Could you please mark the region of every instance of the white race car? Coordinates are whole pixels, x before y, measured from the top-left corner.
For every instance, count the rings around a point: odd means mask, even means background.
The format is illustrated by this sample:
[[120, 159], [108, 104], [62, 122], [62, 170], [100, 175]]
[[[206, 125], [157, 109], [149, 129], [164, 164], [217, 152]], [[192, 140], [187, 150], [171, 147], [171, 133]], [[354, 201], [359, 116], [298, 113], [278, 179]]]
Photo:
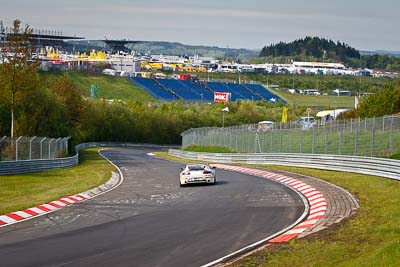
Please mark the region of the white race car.
[[208, 164], [188, 164], [185, 168], [181, 168], [180, 179], [180, 185], [181, 187], [186, 185], [193, 184], [205, 183], [210, 184], [216, 184], [216, 176], [215, 167], [213, 167]]

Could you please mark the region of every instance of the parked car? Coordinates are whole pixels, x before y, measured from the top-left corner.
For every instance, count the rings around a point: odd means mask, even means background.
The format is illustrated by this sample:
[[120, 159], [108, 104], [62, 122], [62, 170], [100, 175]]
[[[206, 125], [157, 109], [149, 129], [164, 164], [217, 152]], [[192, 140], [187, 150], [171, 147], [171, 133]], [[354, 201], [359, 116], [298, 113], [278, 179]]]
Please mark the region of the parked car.
[[271, 130], [275, 128], [275, 123], [271, 121], [262, 121], [258, 123], [257, 127], [257, 131], [266, 131]]
[[216, 170], [215, 172], [216, 167], [214, 167], [208, 164], [209, 163], [206, 163], [202, 164], [187, 164], [185, 168], [181, 168], [180, 177], [180, 186], [182, 187], [186, 185], [195, 184], [216, 184]]
[[295, 125], [300, 125], [301, 128], [305, 130], [312, 128], [317, 124], [317, 122], [314, 117], [309, 117], [305, 116], [307, 117], [301, 117], [294, 122]]
[[295, 124], [299, 124], [310, 123], [314, 125], [317, 123], [317, 122], [314, 117], [310, 116], [311, 117], [306, 116], [305, 117], [301, 117], [294, 122]]

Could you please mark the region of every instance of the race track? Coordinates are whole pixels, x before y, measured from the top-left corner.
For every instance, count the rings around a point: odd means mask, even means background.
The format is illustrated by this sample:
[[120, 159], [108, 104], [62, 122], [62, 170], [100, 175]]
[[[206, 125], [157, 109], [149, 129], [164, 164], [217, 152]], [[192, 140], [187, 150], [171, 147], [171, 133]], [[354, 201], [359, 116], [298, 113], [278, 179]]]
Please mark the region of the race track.
[[179, 187], [178, 175], [183, 164], [154, 158], [145, 154], [154, 151], [154, 148], [122, 148], [104, 151], [104, 155], [119, 166], [124, 176], [124, 182], [115, 190], [90, 200], [67, 207], [53, 213], [0, 229], [0, 266], [165, 266], [201, 266], [224, 256], [273, 234], [293, 223], [304, 211], [303, 202], [297, 194], [280, 184], [261, 178], [217, 169], [217, 186], [205, 186]]

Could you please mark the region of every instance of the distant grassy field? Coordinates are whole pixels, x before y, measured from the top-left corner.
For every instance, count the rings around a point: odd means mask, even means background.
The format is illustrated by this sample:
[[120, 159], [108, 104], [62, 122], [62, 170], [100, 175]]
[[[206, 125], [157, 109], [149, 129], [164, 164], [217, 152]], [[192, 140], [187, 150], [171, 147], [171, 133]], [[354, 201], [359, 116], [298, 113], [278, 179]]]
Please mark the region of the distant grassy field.
[[291, 94], [283, 91], [277, 90], [270, 90], [272, 92], [288, 102], [289, 104], [301, 106], [322, 107], [341, 108], [350, 108], [354, 107], [354, 103], [355, 97], [350, 97], [340, 96], [342, 97], [334, 96], [316, 96], [296, 94]]
[[88, 96], [90, 95], [90, 86], [93, 84], [98, 86], [98, 97], [108, 99], [135, 100], [139, 102], [154, 101], [154, 98], [142, 89], [136, 86], [131, 83], [125, 78], [119, 77], [115, 77], [103, 75], [95, 76], [76, 71], [67, 71], [63, 72], [51, 72], [45, 75], [67, 75], [81, 90], [83, 95]]
[[26, 174], [0, 176], [0, 215], [15, 211], [21, 210], [68, 196], [75, 194], [80, 193], [103, 184], [111, 177], [112, 172], [116, 169], [99, 155], [96, 148], [92, 148], [80, 152], [80, 164], [75, 167], [56, 170], [37, 172]]

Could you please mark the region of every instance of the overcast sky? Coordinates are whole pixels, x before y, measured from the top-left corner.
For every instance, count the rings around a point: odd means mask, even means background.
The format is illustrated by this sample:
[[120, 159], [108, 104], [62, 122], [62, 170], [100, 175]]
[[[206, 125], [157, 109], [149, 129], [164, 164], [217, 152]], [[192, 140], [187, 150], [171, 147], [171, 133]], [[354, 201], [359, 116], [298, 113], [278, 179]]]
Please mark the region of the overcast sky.
[[400, 0], [394, 0], [286, 0], [130, 0], [0, 0], [0, 19], [8, 27], [16, 17], [33, 28], [49, 30], [59, 30], [68, 35], [75, 35], [93, 39], [114, 39], [174, 41], [186, 44], [209, 45], [223, 47], [260, 49], [265, 45], [281, 41], [288, 42], [307, 36], [316, 36], [343, 41], [358, 49], [365, 50], [400, 50]]

